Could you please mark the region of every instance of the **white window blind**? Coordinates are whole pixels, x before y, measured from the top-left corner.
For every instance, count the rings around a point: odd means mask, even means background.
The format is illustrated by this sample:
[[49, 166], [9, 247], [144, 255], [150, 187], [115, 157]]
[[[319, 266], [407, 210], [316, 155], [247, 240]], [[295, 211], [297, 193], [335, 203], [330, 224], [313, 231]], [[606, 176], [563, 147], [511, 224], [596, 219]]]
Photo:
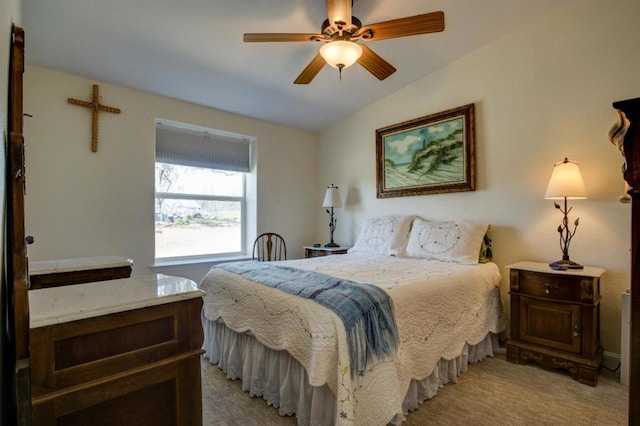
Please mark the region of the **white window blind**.
[[156, 129], [156, 161], [185, 166], [200, 167], [242, 172], [249, 172], [251, 167], [250, 146], [250, 141], [239, 137], [225, 136], [204, 131], [173, 127], [157, 122]]

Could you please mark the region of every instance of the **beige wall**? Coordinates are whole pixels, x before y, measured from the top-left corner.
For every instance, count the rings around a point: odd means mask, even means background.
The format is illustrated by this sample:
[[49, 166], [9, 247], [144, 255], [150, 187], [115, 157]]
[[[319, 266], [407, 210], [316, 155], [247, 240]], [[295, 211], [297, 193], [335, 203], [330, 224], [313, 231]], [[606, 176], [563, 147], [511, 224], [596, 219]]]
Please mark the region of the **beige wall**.
[[[337, 184], [347, 205], [338, 211], [339, 221], [335, 240], [344, 244], [353, 242], [363, 218], [383, 214], [417, 214], [430, 219], [466, 219], [491, 223], [495, 258], [503, 274], [502, 294], [508, 308], [508, 274], [504, 266], [519, 260], [547, 262], [561, 258], [556, 229], [562, 219], [551, 201], [543, 198], [554, 163], [566, 157], [579, 161], [589, 198], [574, 202], [570, 220], [580, 216], [580, 225], [570, 250], [571, 258], [584, 264], [607, 268], [602, 284], [601, 341], [606, 352], [620, 353], [620, 295], [629, 285], [629, 249], [630, 207], [616, 202], [623, 189], [621, 174], [622, 155], [608, 142], [607, 134], [616, 117], [611, 105], [613, 101], [640, 96], [640, 57], [638, 53], [640, 3], [636, 0], [579, 0], [554, 11], [548, 16], [534, 21], [351, 116], [321, 134], [319, 194], [327, 183]], [[473, 192], [376, 199], [375, 152], [375, 129], [469, 103], [476, 104], [477, 191]], [[319, 220], [317, 235], [327, 235], [325, 220]]]
[[[35, 236], [36, 243], [28, 248], [30, 260], [39, 260], [112, 254], [131, 257], [134, 261], [134, 274], [148, 273], [154, 258], [154, 196], [155, 118], [162, 118], [257, 137], [257, 232], [272, 230], [285, 235], [291, 257], [303, 257], [302, 246], [312, 240], [315, 221], [320, 209], [316, 198], [317, 178], [317, 135], [130, 89], [36, 67], [28, 66], [25, 75], [24, 110], [34, 117], [25, 119], [27, 184], [26, 207], [26, 233]], [[120, 115], [100, 113], [99, 145], [97, 154], [90, 151], [91, 116], [88, 110], [67, 103], [66, 98], [88, 99], [93, 83], [99, 83], [104, 104], [118, 107], [123, 111]], [[206, 265], [195, 271], [186, 268], [163, 270], [198, 280], [209, 269]]]

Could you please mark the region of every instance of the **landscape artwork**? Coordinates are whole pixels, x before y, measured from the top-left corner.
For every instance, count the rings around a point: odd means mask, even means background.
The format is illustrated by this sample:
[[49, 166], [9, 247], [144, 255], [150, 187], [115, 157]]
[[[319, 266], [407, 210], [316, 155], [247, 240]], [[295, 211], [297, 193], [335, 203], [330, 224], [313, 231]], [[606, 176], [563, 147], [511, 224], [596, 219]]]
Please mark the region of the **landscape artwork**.
[[474, 105], [470, 104], [465, 106], [376, 130], [378, 198], [448, 192], [471, 191], [475, 190], [474, 127]]

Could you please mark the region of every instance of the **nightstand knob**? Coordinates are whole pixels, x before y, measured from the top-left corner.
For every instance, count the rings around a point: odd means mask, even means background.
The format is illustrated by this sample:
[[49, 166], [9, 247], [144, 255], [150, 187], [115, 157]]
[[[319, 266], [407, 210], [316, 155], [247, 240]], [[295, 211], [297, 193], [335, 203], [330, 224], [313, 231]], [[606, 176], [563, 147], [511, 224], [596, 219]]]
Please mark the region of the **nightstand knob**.
[[549, 294], [551, 289], [557, 289], [559, 285], [555, 284], [544, 283], [543, 285], [545, 289], [545, 294]]
[[573, 328], [573, 336], [576, 337], [579, 335], [580, 328], [579, 325], [578, 321], [576, 321]]

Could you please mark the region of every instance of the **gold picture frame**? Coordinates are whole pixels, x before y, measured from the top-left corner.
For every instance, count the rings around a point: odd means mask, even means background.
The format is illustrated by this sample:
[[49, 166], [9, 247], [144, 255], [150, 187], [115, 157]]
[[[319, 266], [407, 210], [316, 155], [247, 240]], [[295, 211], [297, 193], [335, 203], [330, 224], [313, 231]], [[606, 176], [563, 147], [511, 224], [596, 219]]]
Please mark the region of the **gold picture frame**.
[[377, 198], [397, 197], [441, 193], [471, 191], [475, 191], [475, 136], [474, 103], [440, 112], [376, 130], [376, 164]]

